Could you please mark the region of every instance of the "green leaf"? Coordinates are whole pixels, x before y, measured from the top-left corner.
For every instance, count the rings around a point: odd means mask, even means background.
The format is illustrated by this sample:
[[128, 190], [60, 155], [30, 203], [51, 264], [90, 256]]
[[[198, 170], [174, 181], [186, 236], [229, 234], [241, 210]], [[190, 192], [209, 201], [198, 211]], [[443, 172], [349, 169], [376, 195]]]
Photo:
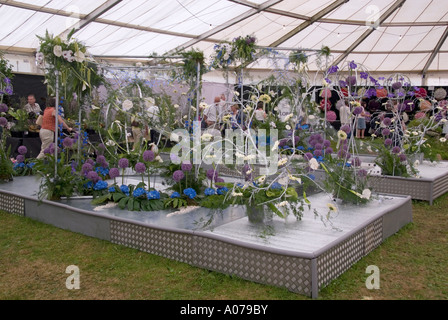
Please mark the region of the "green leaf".
[[113, 196], [113, 200], [114, 202], [118, 202], [122, 199], [126, 197], [124, 194], [118, 193], [114, 193]]
[[128, 201], [131, 198], [126, 197], [124, 198], [123, 198], [119, 201], [118, 206], [120, 209], [124, 210]]
[[133, 210], [136, 211], [140, 211], [140, 201], [136, 201], [138, 200], [134, 201]]
[[127, 207], [129, 211], [133, 211], [134, 207], [134, 199], [132, 198], [130, 198], [127, 204]]

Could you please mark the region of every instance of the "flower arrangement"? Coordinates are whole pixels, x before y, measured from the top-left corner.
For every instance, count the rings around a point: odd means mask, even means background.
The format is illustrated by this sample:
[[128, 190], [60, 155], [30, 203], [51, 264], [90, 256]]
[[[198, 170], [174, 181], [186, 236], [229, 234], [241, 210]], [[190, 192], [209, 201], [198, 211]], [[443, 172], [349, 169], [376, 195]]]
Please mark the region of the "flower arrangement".
[[71, 99], [76, 97], [77, 102], [81, 101], [92, 93], [92, 89], [104, 82], [104, 78], [93, 63], [94, 61], [87, 52], [86, 46], [72, 37], [75, 30], [72, 30], [65, 39], [51, 35], [47, 31], [44, 37], [38, 36], [40, 43], [36, 58], [37, 65], [46, 71], [45, 76], [48, 88], [54, 96], [56, 92], [56, 80], [55, 73], [59, 71], [60, 75], [61, 91], [67, 102], [70, 106]]
[[14, 176], [19, 176], [32, 175], [34, 174], [33, 169], [36, 163], [31, 161], [27, 161], [26, 159], [26, 155], [28, 151], [26, 147], [24, 146], [20, 146], [17, 150], [19, 154], [16, 158], [12, 160], [13, 164]]
[[5, 59], [4, 54], [1, 50], [0, 53], [0, 103], [4, 102], [3, 101], [3, 95], [11, 95], [13, 94], [13, 90], [11, 82], [14, 76], [12, 66], [6, 58]]

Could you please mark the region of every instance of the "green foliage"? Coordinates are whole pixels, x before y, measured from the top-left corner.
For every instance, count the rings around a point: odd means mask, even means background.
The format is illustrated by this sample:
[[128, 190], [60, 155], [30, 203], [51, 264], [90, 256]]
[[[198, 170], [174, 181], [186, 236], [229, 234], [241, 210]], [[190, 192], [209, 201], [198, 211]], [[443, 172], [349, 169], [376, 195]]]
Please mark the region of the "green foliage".
[[366, 203], [370, 200], [361, 196], [363, 192], [367, 187], [368, 183], [368, 177], [360, 177], [358, 174], [359, 168], [348, 167], [344, 160], [332, 158], [331, 155], [325, 157], [325, 163], [321, 163], [322, 168], [326, 171], [326, 177], [323, 183], [325, 190], [333, 195], [334, 199], [340, 199], [346, 203], [362, 204]]
[[[76, 193], [81, 177], [72, 173], [71, 166], [67, 165], [65, 161], [66, 156], [63, 152], [60, 156], [59, 161], [56, 161], [54, 155], [47, 155], [43, 160], [37, 160], [35, 167], [35, 171], [42, 177], [40, 187], [39, 185], [38, 198], [41, 200], [45, 199], [54, 200], [60, 199], [62, 197], [71, 197]], [[55, 176], [55, 165], [57, 168], [57, 173]]]
[[14, 173], [13, 166], [13, 165], [10, 159], [11, 151], [11, 147], [10, 145], [6, 151], [5, 144], [6, 139], [0, 139], [0, 181], [5, 180], [3, 181], [8, 181], [12, 178]]
[[27, 128], [28, 113], [23, 109], [19, 109], [15, 110], [11, 109], [8, 112], [9, 115], [13, 117], [16, 121], [16, 124], [10, 129], [13, 131], [25, 131]]
[[306, 64], [308, 60], [308, 58], [306, 54], [302, 51], [298, 50], [299, 51], [294, 51], [290, 53], [289, 57], [289, 61], [292, 63], [297, 65], [297, 66], [301, 64]]
[[183, 207], [187, 207], [188, 205], [187, 200], [182, 198], [169, 198], [164, 201], [164, 208], [168, 208], [179, 209]]
[[10, 79], [11, 80], [14, 76], [13, 70], [13, 66], [4, 56], [4, 52], [0, 51], [0, 76], [2, 73], [5, 77]]
[[183, 63], [182, 68], [183, 72], [182, 74], [185, 79], [196, 79], [198, 74], [198, 66], [199, 64], [200, 78], [206, 71], [204, 52], [192, 48], [190, 51], [180, 53], [183, 58]]
[[401, 162], [398, 155], [391, 152], [390, 148], [386, 148], [384, 145], [378, 146], [378, 155], [375, 160], [375, 164], [381, 168], [383, 175], [396, 176], [405, 177], [409, 177], [411, 172], [413, 175], [417, 174], [417, 170], [414, 168], [413, 164], [407, 161]]
[[230, 204], [226, 201], [225, 196], [226, 195], [210, 195], [212, 196], [207, 196], [199, 202], [199, 205], [206, 208], [211, 209], [223, 209], [227, 208]]

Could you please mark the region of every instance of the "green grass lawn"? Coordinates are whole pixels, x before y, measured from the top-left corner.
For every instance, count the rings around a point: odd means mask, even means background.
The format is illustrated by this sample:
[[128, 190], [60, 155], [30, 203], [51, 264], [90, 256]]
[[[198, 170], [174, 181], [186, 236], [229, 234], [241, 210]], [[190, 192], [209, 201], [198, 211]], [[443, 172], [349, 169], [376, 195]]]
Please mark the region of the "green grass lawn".
[[[297, 300], [310, 298], [282, 289], [247, 281], [234, 277], [212, 272], [160, 257], [63, 230], [28, 219], [0, 212], [0, 299], [54, 300], [61, 299], [164, 300]], [[413, 222], [392, 237], [320, 292], [319, 299], [327, 300], [344, 299], [354, 300], [371, 299], [448, 299], [448, 253], [448, 194], [435, 201], [433, 207], [423, 202], [413, 202]], [[65, 272], [68, 265], [77, 265], [80, 270], [80, 290], [68, 290], [64, 284], [68, 276]], [[365, 268], [371, 264], [380, 268], [380, 290], [366, 290], [365, 282], [368, 276]]]

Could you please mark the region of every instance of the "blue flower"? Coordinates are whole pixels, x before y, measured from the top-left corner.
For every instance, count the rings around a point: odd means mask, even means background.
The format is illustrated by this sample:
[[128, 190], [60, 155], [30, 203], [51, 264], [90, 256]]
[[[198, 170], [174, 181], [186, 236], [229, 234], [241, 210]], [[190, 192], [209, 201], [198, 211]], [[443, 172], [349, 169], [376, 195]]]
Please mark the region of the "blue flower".
[[191, 199], [194, 199], [195, 198], [197, 194], [195, 190], [191, 188], [188, 188], [184, 190], [183, 193]]
[[299, 150], [303, 151], [305, 148], [303, 146], [299, 146], [298, 145], [297, 150]]
[[310, 174], [309, 173], [308, 178], [309, 178], [314, 181], [316, 177], [314, 176], [316, 175]]
[[37, 164], [33, 162], [34, 163], [31, 163], [27, 164], [27, 167], [31, 169], [32, 168]]
[[172, 193], [171, 198], [179, 198], [182, 196], [177, 192], [173, 192], [173, 195]]
[[104, 181], [101, 180], [97, 182], [94, 186], [94, 190], [100, 191], [101, 190], [107, 189], [108, 185], [108, 183]]
[[277, 190], [281, 190], [282, 189], [282, 185], [280, 183], [276, 182], [274, 182], [273, 184], [272, 182], [271, 189]]
[[223, 195], [227, 193], [229, 191], [227, 187], [224, 187], [217, 190], [218, 195]]
[[351, 164], [347, 162], [345, 165], [347, 167], [351, 167]]
[[160, 199], [160, 193], [158, 191], [155, 190], [147, 192], [147, 196], [148, 200], [156, 200]]
[[146, 193], [146, 191], [142, 188], [138, 188], [136, 189], [135, 189], [133, 193], [133, 197], [137, 198], [142, 196], [143, 195], [147, 194]]
[[215, 190], [212, 188], [207, 188], [204, 193], [205, 193], [206, 197], [207, 196], [215, 195]]
[[116, 191], [115, 187], [110, 187], [108, 191], [111, 193], [115, 193]]
[[130, 190], [128, 186], [124, 185], [120, 186], [120, 188], [121, 192], [126, 193], [124, 194], [129, 195]]
[[94, 182], [91, 181], [87, 182], [85, 185], [84, 183], [84, 187], [89, 189], [93, 187], [93, 183]]

